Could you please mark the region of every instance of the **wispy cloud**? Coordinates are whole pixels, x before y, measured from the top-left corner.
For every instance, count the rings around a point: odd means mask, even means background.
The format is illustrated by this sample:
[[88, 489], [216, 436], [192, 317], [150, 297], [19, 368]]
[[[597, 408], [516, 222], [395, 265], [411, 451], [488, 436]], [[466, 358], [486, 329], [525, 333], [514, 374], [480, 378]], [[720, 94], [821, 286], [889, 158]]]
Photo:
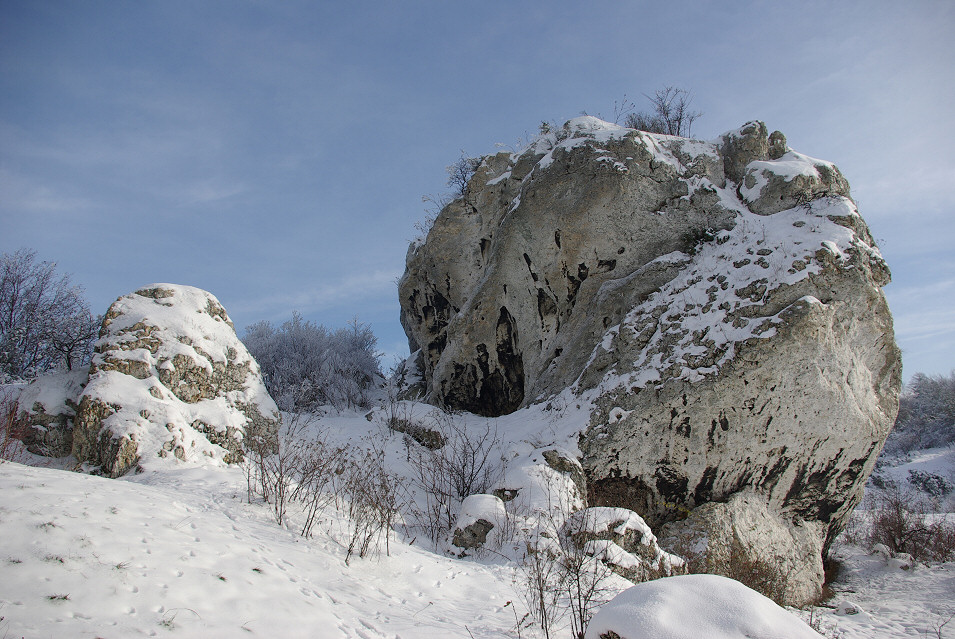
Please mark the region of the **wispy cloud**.
[[224, 200], [243, 193], [247, 190], [246, 186], [237, 182], [218, 181], [213, 179], [198, 182], [185, 188], [181, 195], [184, 205], [204, 204]]
[[92, 202], [85, 198], [69, 194], [49, 184], [41, 184], [30, 178], [5, 169], [0, 169], [0, 212], [7, 211], [13, 212], [42, 214], [47, 213], [67, 213], [80, 212], [88, 209], [92, 206]]
[[395, 283], [402, 273], [397, 270], [382, 269], [369, 272], [352, 274], [323, 285], [299, 290], [289, 293], [282, 293], [253, 300], [239, 300], [233, 304], [237, 310], [247, 314], [278, 311], [284, 316], [294, 310], [307, 314], [339, 307], [356, 306], [358, 302], [372, 298], [390, 296], [396, 300]]

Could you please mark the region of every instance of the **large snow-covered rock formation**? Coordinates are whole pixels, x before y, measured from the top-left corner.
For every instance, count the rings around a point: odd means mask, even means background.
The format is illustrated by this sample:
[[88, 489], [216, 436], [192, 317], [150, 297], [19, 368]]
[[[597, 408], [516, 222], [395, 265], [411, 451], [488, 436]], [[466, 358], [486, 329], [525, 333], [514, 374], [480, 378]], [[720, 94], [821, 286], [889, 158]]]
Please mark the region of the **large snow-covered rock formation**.
[[200, 459], [229, 463], [243, 459], [243, 441], [253, 436], [268, 447], [274, 443], [280, 418], [276, 405], [264, 387], [259, 368], [238, 337], [226, 311], [211, 293], [188, 286], [156, 283], [119, 298], [106, 313], [95, 350], [89, 377], [79, 401], [74, 420], [72, 451], [78, 460], [106, 475], [117, 477], [137, 466], [146, 468], [155, 460], [166, 458], [186, 461]]
[[443, 209], [425, 240], [411, 246], [399, 291], [403, 323], [413, 352], [417, 351], [429, 402], [495, 417], [550, 397], [569, 387], [595, 408], [578, 441], [592, 505], [626, 507], [638, 512], [653, 527], [682, 518], [702, 504], [725, 501], [750, 489], [773, 516], [816, 525], [824, 548], [854, 507], [897, 412], [901, 362], [882, 288], [890, 274], [850, 196], [848, 183], [834, 165], [789, 150], [784, 136], [755, 121], [710, 142], [639, 132], [583, 116], [544, 136], [521, 154], [502, 153], [484, 158], [461, 196]]

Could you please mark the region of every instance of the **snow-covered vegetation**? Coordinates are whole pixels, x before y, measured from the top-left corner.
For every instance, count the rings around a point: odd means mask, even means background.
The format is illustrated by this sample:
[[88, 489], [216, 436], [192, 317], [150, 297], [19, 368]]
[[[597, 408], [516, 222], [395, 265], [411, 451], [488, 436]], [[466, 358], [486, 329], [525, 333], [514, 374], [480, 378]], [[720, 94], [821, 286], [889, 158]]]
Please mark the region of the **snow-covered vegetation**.
[[0, 381], [32, 378], [54, 370], [80, 368], [89, 362], [100, 319], [93, 316], [83, 296], [82, 288], [72, 283], [69, 276], [57, 273], [55, 263], [38, 261], [36, 251], [22, 249], [13, 253], [0, 255]]
[[895, 426], [886, 443], [885, 449], [888, 454], [905, 453], [915, 450], [949, 446], [955, 443], [955, 371], [946, 376], [933, 376], [916, 373], [910, 381], [900, 399], [900, 410]]
[[277, 328], [267, 321], [260, 321], [247, 328], [242, 340], [260, 365], [268, 390], [283, 410], [307, 410], [329, 405], [338, 408], [368, 406], [370, 390], [381, 381], [377, 340], [370, 327], [355, 320], [346, 327], [332, 330], [303, 319], [300, 314], [294, 312], [292, 318]]

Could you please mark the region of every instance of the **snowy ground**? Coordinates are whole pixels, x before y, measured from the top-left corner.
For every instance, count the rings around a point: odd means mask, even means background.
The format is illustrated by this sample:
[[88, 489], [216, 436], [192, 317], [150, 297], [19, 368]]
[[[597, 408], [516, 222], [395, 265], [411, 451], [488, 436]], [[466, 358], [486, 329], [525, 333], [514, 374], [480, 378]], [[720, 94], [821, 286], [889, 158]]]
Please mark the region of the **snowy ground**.
[[2, 579], [0, 583], [0, 630], [5, 636], [52, 637], [132, 637], [139, 636], [224, 637], [228, 636], [390, 638], [443, 637], [502, 637], [514, 626], [512, 570], [445, 558], [407, 544], [392, 543], [391, 554], [344, 564], [345, 549], [331, 536], [319, 534], [308, 541], [270, 521], [266, 509], [245, 504], [244, 477], [238, 472], [183, 471], [182, 475], [157, 477], [157, 483], [113, 480], [5, 463], [0, 466], [0, 486], [4, 496], [0, 512]]
[[[520, 572], [503, 558], [456, 559], [437, 553], [407, 530], [391, 537], [390, 550], [345, 563], [348, 523], [334, 507], [326, 510], [311, 539], [299, 536], [295, 512], [287, 529], [275, 525], [267, 505], [247, 502], [246, 477], [240, 468], [182, 465], [112, 480], [59, 470], [3, 462], [0, 471], [0, 637], [230, 637], [234, 636], [379, 638], [516, 637], [516, 621], [528, 611], [520, 595]], [[955, 564], [902, 570], [897, 563], [845, 546], [839, 552], [844, 564], [835, 599], [812, 614], [833, 637], [936, 637], [934, 628], [955, 612]], [[572, 421], [577, 406], [560, 404], [558, 408], [521, 411], [496, 422], [497, 428], [526, 440], [510, 444], [509, 454], [518, 462], [545, 439], [572, 448], [574, 442], [556, 427], [559, 417]], [[379, 420], [355, 414], [324, 418], [317, 425], [333, 441], [378, 445], [391, 469], [400, 475], [407, 452], [404, 438], [381, 429]], [[943, 630], [942, 636], [955, 636], [955, 621]], [[522, 637], [536, 637], [534, 629], [523, 627]], [[570, 635], [564, 627], [557, 636]]]
[[[931, 566], [919, 564], [909, 568], [906, 563], [872, 554], [856, 546], [842, 546], [836, 550], [835, 556], [844, 566], [833, 588], [837, 593], [822, 607], [814, 610], [814, 616], [819, 619], [823, 627], [833, 629], [831, 636], [853, 639], [904, 637], [938, 637], [936, 631], [939, 626], [955, 616], [955, 562]], [[941, 637], [955, 637], [955, 619], [942, 629]], [[808, 612], [801, 612], [804, 619], [810, 618]]]

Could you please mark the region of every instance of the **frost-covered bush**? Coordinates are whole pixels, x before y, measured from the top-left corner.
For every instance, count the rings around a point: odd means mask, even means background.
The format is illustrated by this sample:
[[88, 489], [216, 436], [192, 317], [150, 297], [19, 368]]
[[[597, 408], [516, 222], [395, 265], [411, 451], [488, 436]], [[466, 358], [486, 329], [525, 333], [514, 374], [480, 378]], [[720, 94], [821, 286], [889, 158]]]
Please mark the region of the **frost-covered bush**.
[[912, 450], [943, 446], [955, 443], [955, 371], [946, 376], [931, 376], [920, 373], [915, 374], [900, 399], [900, 408], [898, 418], [886, 444], [886, 452], [891, 453], [907, 452]]
[[0, 255], [0, 381], [7, 379], [29, 379], [57, 369], [69, 370], [89, 364], [92, 348], [101, 320], [93, 316], [83, 296], [82, 288], [71, 283], [69, 276], [56, 273], [56, 263], [36, 261], [36, 251], [21, 249], [13, 253]]
[[310, 410], [328, 404], [338, 409], [368, 406], [370, 392], [380, 380], [379, 353], [375, 350], [377, 339], [369, 326], [354, 320], [345, 327], [333, 331], [304, 319], [296, 311], [290, 320], [277, 329], [265, 320], [247, 327], [243, 342], [260, 366], [268, 391], [282, 410]]

